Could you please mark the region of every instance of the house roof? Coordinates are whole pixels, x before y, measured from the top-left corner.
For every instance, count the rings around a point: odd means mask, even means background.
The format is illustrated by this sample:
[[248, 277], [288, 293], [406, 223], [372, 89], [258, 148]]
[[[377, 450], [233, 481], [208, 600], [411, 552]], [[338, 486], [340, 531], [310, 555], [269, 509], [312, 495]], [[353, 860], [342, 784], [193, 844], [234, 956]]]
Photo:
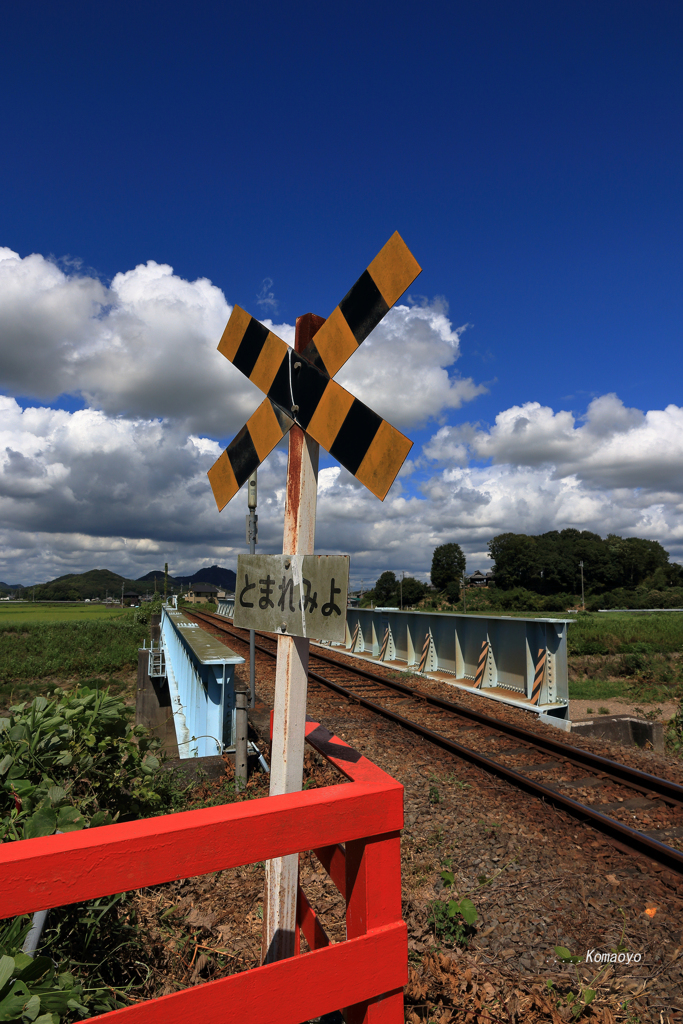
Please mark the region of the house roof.
[[214, 585], [210, 584], [200, 583], [192, 584], [190, 588], [190, 592], [199, 593], [201, 592], [206, 593], [218, 593], [219, 588]]

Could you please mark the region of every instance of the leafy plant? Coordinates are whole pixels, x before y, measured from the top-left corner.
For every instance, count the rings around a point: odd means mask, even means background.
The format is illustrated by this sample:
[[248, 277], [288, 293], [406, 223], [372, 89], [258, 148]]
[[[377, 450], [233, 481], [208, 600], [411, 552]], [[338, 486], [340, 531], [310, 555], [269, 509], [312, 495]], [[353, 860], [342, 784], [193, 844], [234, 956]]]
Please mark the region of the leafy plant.
[[[59, 1024], [60, 1015], [76, 1012], [80, 1016], [91, 1016], [91, 1009], [85, 1005], [83, 987], [68, 971], [59, 972], [49, 956], [32, 957], [22, 952], [21, 947], [31, 926], [31, 917], [23, 915], [0, 927], [0, 950], [4, 951], [0, 957], [0, 1020], [17, 1024]], [[99, 1012], [116, 1007], [110, 993], [105, 993], [104, 999], [92, 1004], [92, 1012]]]
[[[0, 719], [0, 841], [11, 841], [105, 825], [111, 822], [167, 812], [182, 804], [183, 794], [173, 773], [163, 770], [156, 752], [160, 742], [150, 738], [144, 728], [130, 725], [130, 710], [121, 699], [103, 691], [85, 686], [68, 695], [57, 689], [51, 699], [41, 696], [11, 708], [9, 717]], [[131, 915], [126, 893], [52, 910], [40, 942], [43, 955], [32, 961], [20, 950], [32, 920], [25, 914], [0, 927], [0, 1019], [57, 1024], [61, 1014], [90, 1016], [122, 1006], [116, 992], [139, 980], [136, 971], [122, 967], [123, 958], [114, 955], [124, 946], [137, 942], [135, 922]], [[73, 979], [72, 969], [84, 974], [92, 984], [87, 987]]]
[[51, 701], [42, 696], [34, 698], [30, 705], [22, 704], [10, 708], [10, 718], [0, 718], [0, 799], [0, 841], [51, 835], [57, 830], [66, 832], [154, 814], [170, 808], [177, 785], [173, 777], [163, 770], [156, 754], [161, 742], [149, 737], [142, 726], [132, 727], [129, 720], [130, 711], [121, 699], [85, 686], [68, 695], [57, 689]]
[[467, 946], [472, 932], [472, 927], [479, 918], [474, 904], [468, 897], [464, 897], [458, 901], [453, 899], [447, 902], [437, 900], [432, 903], [428, 923], [433, 924], [437, 938], [452, 945], [462, 945]]

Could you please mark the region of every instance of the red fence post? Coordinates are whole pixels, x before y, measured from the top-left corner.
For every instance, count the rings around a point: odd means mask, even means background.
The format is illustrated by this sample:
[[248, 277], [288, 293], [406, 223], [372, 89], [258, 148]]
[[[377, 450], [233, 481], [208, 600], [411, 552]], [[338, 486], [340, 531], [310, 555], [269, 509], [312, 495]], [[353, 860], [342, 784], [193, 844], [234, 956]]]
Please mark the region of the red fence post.
[[347, 903], [347, 941], [331, 944], [318, 917], [302, 890], [298, 894], [298, 921], [312, 951], [105, 1014], [101, 1024], [201, 1024], [208, 1020], [272, 1024], [274, 1011], [281, 1024], [295, 1024], [345, 1005], [348, 1024], [403, 1024], [403, 987], [407, 981], [407, 928], [401, 917], [400, 830], [403, 823], [403, 786], [318, 723], [306, 723], [307, 741], [352, 783], [175, 814], [59, 835], [0, 844], [0, 918], [67, 904], [201, 874], [313, 850]]
[[[401, 920], [401, 879], [400, 832], [393, 832], [368, 839], [349, 841], [345, 844], [346, 854], [347, 938], [351, 939], [366, 934], [369, 930]], [[403, 1024], [404, 1016], [403, 989], [399, 988], [380, 996], [345, 1008], [345, 1024]], [[407, 960], [407, 933], [405, 943], [405, 985], [408, 981]]]

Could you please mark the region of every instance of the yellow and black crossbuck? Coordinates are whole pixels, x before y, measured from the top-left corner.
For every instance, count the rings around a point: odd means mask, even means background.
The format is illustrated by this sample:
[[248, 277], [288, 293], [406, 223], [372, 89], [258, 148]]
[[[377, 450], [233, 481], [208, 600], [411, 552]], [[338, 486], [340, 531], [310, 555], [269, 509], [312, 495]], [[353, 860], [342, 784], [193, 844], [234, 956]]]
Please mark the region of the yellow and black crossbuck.
[[219, 509], [223, 508], [253, 472], [296, 423], [383, 501], [413, 443], [332, 379], [422, 270], [396, 231], [300, 355], [239, 306], [235, 306], [217, 349], [265, 393], [266, 398], [207, 474]]

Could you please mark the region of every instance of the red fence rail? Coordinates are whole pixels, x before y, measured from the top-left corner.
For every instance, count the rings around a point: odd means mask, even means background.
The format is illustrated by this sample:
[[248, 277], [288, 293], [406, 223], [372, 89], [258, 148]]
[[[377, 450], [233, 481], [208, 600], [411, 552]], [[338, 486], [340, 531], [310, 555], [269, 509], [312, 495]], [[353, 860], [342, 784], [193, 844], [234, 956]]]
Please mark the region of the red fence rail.
[[0, 845], [0, 919], [313, 849], [346, 902], [346, 942], [331, 943], [302, 889], [299, 893], [299, 925], [311, 952], [105, 1014], [97, 1019], [132, 1024], [240, 1024], [247, 1019], [250, 1024], [295, 1024], [343, 1007], [347, 1024], [403, 1024], [403, 987], [407, 981], [407, 929], [401, 917], [400, 830], [403, 825], [403, 786], [316, 722], [306, 722], [307, 742], [345, 775], [352, 783], [280, 796]]

